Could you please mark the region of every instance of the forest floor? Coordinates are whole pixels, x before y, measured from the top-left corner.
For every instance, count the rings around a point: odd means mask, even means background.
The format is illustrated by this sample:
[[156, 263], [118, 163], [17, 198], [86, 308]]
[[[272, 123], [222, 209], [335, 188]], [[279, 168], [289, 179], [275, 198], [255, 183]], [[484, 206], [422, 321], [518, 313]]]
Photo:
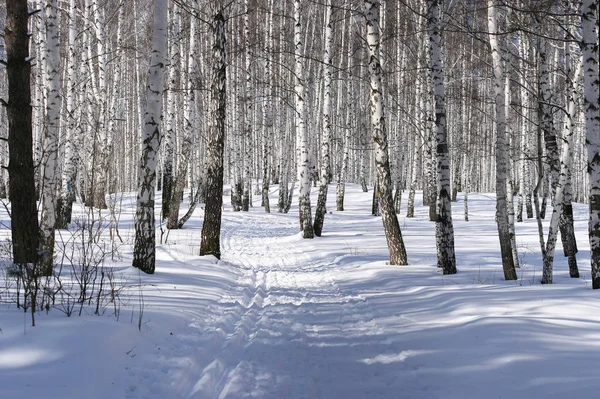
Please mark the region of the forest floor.
[[[11, 304], [0, 304], [0, 398], [92, 399], [97, 398], [215, 398], [330, 399], [369, 398], [594, 398], [600, 388], [597, 366], [600, 355], [600, 294], [591, 290], [586, 205], [574, 206], [581, 278], [571, 280], [559, 241], [553, 285], [540, 285], [541, 260], [535, 219], [516, 225], [521, 263], [518, 281], [504, 281], [494, 216], [494, 195], [476, 194], [469, 195], [470, 222], [463, 222], [463, 199], [453, 204], [458, 274], [444, 277], [436, 267], [434, 227], [418, 197], [415, 218], [405, 219], [406, 193], [403, 199], [400, 221], [410, 265], [391, 267], [380, 218], [370, 216], [371, 192], [363, 193], [357, 185], [348, 185], [345, 212], [335, 212], [335, 187], [331, 185], [323, 237], [307, 240], [300, 238], [296, 205], [288, 214], [262, 212], [258, 195], [250, 212], [233, 212], [225, 196], [222, 232], [222, 260], [198, 256], [203, 210], [199, 207], [182, 230], [170, 232], [157, 247], [157, 266], [155, 275], [144, 275], [131, 267], [135, 200], [133, 193], [122, 196], [119, 231], [123, 241], [117, 258], [104, 260], [124, 284], [117, 305], [104, 303], [98, 317], [88, 306], [68, 317], [57, 308], [37, 315], [37, 327], [31, 327], [30, 318]], [[8, 236], [8, 215], [1, 213], [3, 238]], [[277, 186], [271, 190], [271, 204], [276, 204]], [[0, 289], [0, 302], [9, 297], [9, 291]]]

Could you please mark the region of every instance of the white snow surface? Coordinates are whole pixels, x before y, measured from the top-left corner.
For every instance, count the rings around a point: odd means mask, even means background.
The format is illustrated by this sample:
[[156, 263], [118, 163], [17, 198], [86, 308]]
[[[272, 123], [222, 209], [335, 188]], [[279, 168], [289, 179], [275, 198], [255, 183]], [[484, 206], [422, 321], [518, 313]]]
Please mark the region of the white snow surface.
[[[405, 219], [406, 192], [400, 220], [410, 265], [390, 266], [381, 219], [370, 215], [372, 192], [363, 193], [357, 185], [347, 185], [346, 211], [335, 211], [335, 186], [331, 185], [323, 237], [304, 241], [299, 233], [297, 205], [287, 214], [265, 214], [256, 195], [251, 212], [232, 212], [226, 195], [222, 229], [222, 260], [197, 256], [204, 211], [199, 207], [183, 229], [171, 231], [166, 242], [157, 246], [156, 274], [147, 276], [131, 268], [135, 195], [124, 194], [120, 213], [121, 257], [110, 265], [127, 281], [118, 321], [109, 307], [98, 317], [91, 308], [67, 318], [58, 308], [38, 314], [36, 328], [14, 304], [0, 303], [0, 398], [92, 399], [97, 398], [192, 398], [201, 399], [266, 398], [278, 399], [323, 398], [563, 398], [596, 397], [600, 384], [596, 369], [600, 355], [600, 293], [591, 290], [586, 205], [574, 205], [581, 277], [571, 280], [559, 242], [555, 263], [555, 285], [541, 286], [541, 262], [535, 219], [516, 224], [521, 264], [518, 281], [504, 281], [494, 215], [494, 195], [472, 194], [469, 199], [470, 222], [463, 222], [463, 198], [453, 205], [458, 275], [443, 276], [436, 266], [434, 227], [420, 201], [416, 205], [416, 218]], [[3, 212], [3, 236], [8, 236], [8, 216]], [[141, 331], [137, 329], [142, 292], [143, 300]], [[271, 203], [276, 203], [277, 186], [271, 188]]]

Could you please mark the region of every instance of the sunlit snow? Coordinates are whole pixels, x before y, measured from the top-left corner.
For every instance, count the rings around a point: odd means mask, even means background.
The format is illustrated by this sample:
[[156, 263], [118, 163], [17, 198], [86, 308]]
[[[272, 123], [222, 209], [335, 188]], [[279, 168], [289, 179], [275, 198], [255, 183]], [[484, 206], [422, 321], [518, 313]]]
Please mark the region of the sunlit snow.
[[[131, 267], [135, 194], [123, 194], [118, 231], [125, 242], [118, 249], [118, 256], [108, 262], [125, 287], [120, 294], [118, 321], [112, 303], [103, 308], [99, 317], [87, 307], [68, 318], [57, 308], [37, 314], [37, 327], [30, 327], [30, 317], [6, 302], [5, 278], [0, 273], [0, 398], [92, 399], [97, 398], [201, 399], [210, 398], [310, 399], [415, 398], [595, 398], [600, 387], [596, 370], [600, 352], [600, 307], [597, 293], [591, 290], [586, 205], [575, 204], [574, 212], [579, 251], [577, 256], [582, 278], [571, 280], [560, 243], [556, 253], [554, 285], [541, 286], [541, 259], [535, 220], [517, 223], [517, 241], [521, 265], [518, 281], [504, 281], [494, 215], [494, 195], [474, 194], [469, 195], [470, 222], [463, 222], [463, 198], [453, 204], [458, 275], [443, 276], [437, 268], [433, 225], [418, 195], [415, 218], [405, 219], [407, 196], [405, 192], [399, 217], [410, 265], [390, 266], [380, 217], [370, 216], [372, 192], [363, 193], [358, 185], [348, 185], [345, 212], [336, 212], [332, 184], [322, 237], [304, 241], [299, 234], [297, 201], [288, 214], [265, 214], [256, 195], [251, 212], [232, 212], [226, 194], [221, 236], [222, 260], [198, 256], [203, 211], [200, 206], [182, 230], [165, 231], [157, 247], [156, 275], [144, 275]], [[9, 218], [1, 209], [2, 237], [9, 237]], [[270, 194], [275, 205], [278, 193], [275, 185]], [[69, 233], [62, 231], [58, 241], [67, 239]], [[85, 214], [77, 206], [77, 218]]]

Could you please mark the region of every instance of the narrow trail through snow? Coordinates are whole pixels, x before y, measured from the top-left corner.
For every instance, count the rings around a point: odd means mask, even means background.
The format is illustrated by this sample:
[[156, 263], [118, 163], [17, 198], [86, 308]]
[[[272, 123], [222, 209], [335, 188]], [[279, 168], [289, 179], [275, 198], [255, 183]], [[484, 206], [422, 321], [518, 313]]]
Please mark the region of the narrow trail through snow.
[[303, 251], [301, 239], [297, 233], [297, 221], [279, 216], [250, 213], [242, 222], [232, 216], [226, 216], [222, 233], [222, 263], [238, 268], [241, 272], [237, 285], [220, 300], [222, 306], [234, 310], [229, 314], [232, 325], [228, 327], [223, 345], [212, 361], [204, 367], [198, 382], [192, 390], [192, 397], [220, 399], [250, 397], [262, 398], [301, 397], [328, 397], [324, 390], [345, 390], [344, 383], [321, 381], [336, 375], [335, 369], [348, 369], [347, 364], [335, 364], [336, 358], [327, 356], [323, 350], [323, 346], [350, 345], [344, 341], [345, 334], [343, 330], [345, 314], [357, 314], [356, 310], [349, 311], [349, 307], [360, 307], [360, 319], [373, 321], [372, 310], [363, 298], [345, 295], [335, 281], [340, 256], [319, 256]]

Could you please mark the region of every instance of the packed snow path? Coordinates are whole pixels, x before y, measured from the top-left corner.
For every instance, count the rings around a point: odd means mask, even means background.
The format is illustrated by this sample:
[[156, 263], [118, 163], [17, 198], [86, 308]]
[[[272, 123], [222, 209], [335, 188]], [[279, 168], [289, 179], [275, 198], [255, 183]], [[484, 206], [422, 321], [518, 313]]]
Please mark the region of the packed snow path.
[[[228, 322], [230, 326], [221, 349], [203, 372], [192, 392], [194, 398], [232, 398], [251, 397], [260, 398], [305, 397], [318, 398], [351, 397], [378, 397], [377, 390], [386, 398], [388, 389], [396, 383], [396, 373], [385, 373], [357, 361], [365, 357], [365, 345], [371, 350], [386, 343], [368, 337], [378, 329], [373, 322], [372, 311], [364, 298], [343, 292], [334, 280], [343, 256], [328, 254], [322, 256], [301, 250], [296, 221], [287, 218], [253, 213], [241, 221], [231, 218], [226, 221], [222, 239], [223, 253], [222, 262], [241, 269], [241, 274], [235, 288], [221, 298], [220, 303], [228, 308]], [[365, 335], [362, 342], [355, 337], [357, 332]]]

